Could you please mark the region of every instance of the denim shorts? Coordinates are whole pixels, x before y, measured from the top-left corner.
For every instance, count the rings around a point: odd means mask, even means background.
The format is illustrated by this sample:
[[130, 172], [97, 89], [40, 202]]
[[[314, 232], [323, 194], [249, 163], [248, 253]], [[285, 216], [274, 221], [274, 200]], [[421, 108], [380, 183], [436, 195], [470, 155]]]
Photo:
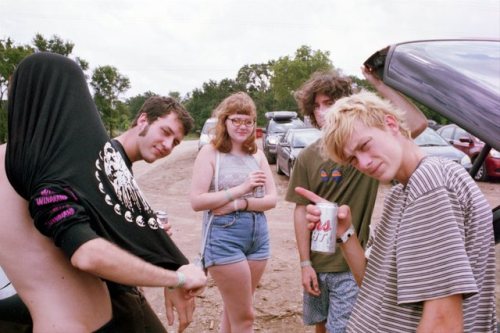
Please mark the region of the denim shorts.
[[305, 325], [314, 325], [326, 321], [326, 328], [328, 333], [334, 333], [345, 332], [347, 324], [359, 290], [351, 272], [339, 272], [337, 273], [318, 273], [318, 280], [321, 293], [318, 297], [312, 295], [304, 291], [303, 303], [303, 320]]
[[270, 258], [270, 247], [268, 227], [265, 215], [261, 212], [245, 212], [235, 212], [230, 214], [218, 216], [213, 216], [212, 222], [208, 231], [207, 240], [204, 253], [204, 266], [209, 267], [215, 265], [231, 264], [245, 260], [265, 260]]

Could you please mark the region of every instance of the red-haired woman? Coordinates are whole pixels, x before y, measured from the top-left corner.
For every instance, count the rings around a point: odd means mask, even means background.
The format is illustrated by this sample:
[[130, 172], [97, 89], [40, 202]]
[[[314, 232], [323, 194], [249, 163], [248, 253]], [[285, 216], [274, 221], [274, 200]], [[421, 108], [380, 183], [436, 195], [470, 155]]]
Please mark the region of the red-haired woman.
[[215, 115], [218, 120], [215, 136], [210, 145], [205, 145], [199, 152], [194, 166], [190, 199], [194, 211], [209, 210], [204, 228], [203, 262], [205, 267], [214, 279], [224, 302], [221, 327], [220, 332], [253, 332], [253, 295], [270, 256], [270, 248], [267, 222], [264, 212], [275, 207], [277, 199], [276, 189], [269, 165], [262, 151], [257, 149], [255, 132], [256, 122], [256, 108], [254, 102], [247, 94], [240, 92], [229, 96], [216, 108]]

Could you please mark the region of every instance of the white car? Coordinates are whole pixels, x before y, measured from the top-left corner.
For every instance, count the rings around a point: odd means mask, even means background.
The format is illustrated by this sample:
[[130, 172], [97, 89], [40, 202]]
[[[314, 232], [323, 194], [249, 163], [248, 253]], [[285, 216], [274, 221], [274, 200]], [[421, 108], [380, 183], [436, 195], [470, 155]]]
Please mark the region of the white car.
[[215, 127], [217, 123], [217, 118], [208, 118], [205, 122], [200, 134], [198, 145], [198, 150], [200, 150], [204, 145], [209, 144], [214, 137], [215, 135]]

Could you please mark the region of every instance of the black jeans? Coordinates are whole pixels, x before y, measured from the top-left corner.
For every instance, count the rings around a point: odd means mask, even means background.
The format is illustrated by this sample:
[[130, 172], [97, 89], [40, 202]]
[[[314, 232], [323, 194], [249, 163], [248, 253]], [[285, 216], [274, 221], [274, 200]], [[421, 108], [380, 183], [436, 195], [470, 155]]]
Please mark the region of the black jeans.
[[113, 319], [111, 325], [101, 328], [104, 330], [98, 332], [114, 332], [119, 333], [123, 332], [138, 333], [167, 333], [166, 329], [150, 306], [143, 294], [136, 288], [113, 285], [108, 283], [111, 296], [113, 312]]

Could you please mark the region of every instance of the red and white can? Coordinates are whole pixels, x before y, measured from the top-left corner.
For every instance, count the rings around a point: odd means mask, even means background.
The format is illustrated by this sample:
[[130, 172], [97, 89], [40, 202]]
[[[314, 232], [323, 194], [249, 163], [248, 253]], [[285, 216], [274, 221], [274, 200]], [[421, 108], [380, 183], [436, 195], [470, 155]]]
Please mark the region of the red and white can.
[[311, 251], [317, 252], [330, 253], [334, 253], [336, 248], [336, 240], [337, 218], [337, 211], [338, 207], [336, 203], [326, 202], [322, 202], [315, 205], [321, 210], [320, 221], [316, 225], [315, 229], [312, 231], [311, 240]]

